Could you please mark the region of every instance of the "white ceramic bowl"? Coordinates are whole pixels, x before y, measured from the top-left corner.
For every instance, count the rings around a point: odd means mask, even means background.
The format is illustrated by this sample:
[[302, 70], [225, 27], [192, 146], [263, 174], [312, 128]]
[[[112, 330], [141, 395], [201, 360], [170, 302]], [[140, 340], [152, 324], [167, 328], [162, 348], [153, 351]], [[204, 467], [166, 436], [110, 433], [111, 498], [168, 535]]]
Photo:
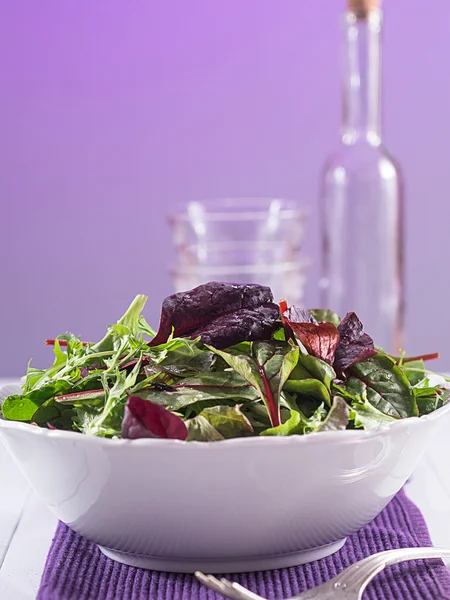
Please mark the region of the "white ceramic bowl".
[[134, 566], [173, 572], [236, 572], [293, 566], [329, 555], [341, 547], [348, 536], [373, 519], [399, 490], [411, 474], [437, 428], [450, 415], [450, 403], [429, 416], [406, 419], [370, 432], [364, 431], [327, 432], [281, 438], [268, 437], [236, 439], [210, 443], [154, 439], [132, 440], [111, 440], [86, 436], [75, 432], [53, 431], [26, 424], [0, 420], [0, 437], [34, 489], [58, 518], [98, 545], [107, 556]]

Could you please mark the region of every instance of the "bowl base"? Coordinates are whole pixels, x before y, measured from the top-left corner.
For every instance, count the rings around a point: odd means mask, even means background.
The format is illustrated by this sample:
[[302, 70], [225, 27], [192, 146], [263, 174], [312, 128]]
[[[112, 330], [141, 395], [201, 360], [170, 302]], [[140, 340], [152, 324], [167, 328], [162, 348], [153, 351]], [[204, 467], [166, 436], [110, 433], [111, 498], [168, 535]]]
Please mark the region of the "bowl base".
[[223, 559], [191, 559], [163, 558], [123, 552], [99, 546], [99, 548], [108, 558], [130, 566], [151, 570], [180, 573], [195, 573], [195, 571], [201, 571], [205, 573], [236, 573], [269, 570], [296, 566], [324, 558], [341, 549], [347, 539], [345, 538], [331, 544], [297, 552], [285, 554], [249, 558]]

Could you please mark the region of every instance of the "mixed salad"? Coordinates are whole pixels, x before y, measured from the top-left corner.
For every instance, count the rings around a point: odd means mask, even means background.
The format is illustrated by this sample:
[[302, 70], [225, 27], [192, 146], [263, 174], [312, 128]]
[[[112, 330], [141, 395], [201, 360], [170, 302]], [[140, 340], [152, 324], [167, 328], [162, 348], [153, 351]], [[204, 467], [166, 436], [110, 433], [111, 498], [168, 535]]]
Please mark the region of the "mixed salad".
[[446, 379], [427, 370], [423, 361], [437, 357], [436, 353], [419, 357], [390, 356], [376, 347], [355, 313], [348, 313], [342, 320], [332, 311], [297, 309], [283, 301], [276, 305], [269, 287], [211, 282], [189, 291], [171, 295], [163, 301], [159, 329], [155, 333], [141, 314], [148, 297], [139, 294], [120, 320], [109, 327], [104, 338], [95, 343], [86, 342], [69, 333], [45, 342], [53, 346], [54, 362], [47, 370], [38, 370], [29, 364], [21, 395], [7, 397], [2, 406], [3, 418], [52, 429], [73, 430], [89, 435], [111, 438], [135, 438], [153, 437], [203, 441], [214, 441], [243, 436], [280, 436], [359, 428], [369, 429], [409, 417], [425, 415], [444, 405], [449, 399], [449, 385]]

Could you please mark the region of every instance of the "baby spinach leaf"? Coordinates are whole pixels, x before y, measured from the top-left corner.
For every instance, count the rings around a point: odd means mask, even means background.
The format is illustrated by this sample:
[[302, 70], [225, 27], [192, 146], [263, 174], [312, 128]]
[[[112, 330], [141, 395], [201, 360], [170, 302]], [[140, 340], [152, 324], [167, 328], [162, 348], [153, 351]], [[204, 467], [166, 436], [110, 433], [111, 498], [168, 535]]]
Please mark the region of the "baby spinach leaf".
[[294, 348], [287, 344], [271, 342], [255, 342], [252, 347], [252, 357], [245, 355], [235, 355], [210, 347], [210, 350], [214, 351], [226, 361], [229, 365], [255, 388], [266, 406], [272, 426], [280, 425], [280, 395], [284, 384], [298, 361], [299, 353], [298, 348]]
[[320, 380], [309, 378], [307, 379], [298, 380], [292, 379], [288, 379], [284, 385], [284, 391], [307, 396], [311, 396], [321, 402], [325, 402], [329, 406], [331, 406], [330, 394], [325, 385]]
[[290, 416], [287, 420], [277, 427], [268, 429], [260, 433], [260, 435], [267, 436], [301, 435], [312, 432], [318, 431], [327, 413], [322, 404], [314, 412], [310, 418], [307, 418], [301, 411], [293, 410], [290, 412]]
[[[347, 387], [351, 389], [355, 386], [362, 388], [365, 392], [368, 401], [383, 413], [393, 417], [406, 417], [418, 415], [417, 403], [407, 378], [396, 364], [394, 360], [386, 355], [379, 353], [368, 360], [355, 364], [350, 370], [350, 376]], [[361, 383], [357, 384], [352, 379], [357, 379]]]
[[291, 373], [290, 380], [307, 379], [313, 378], [322, 382], [328, 390], [329, 390], [333, 381], [336, 377], [336, 374], [333, 368], [326, 362], [313, 356], [300, 354], [298, 360], [297, 364]]
[[37, 409], [47, 400], [52, 398], [56, 395], [66, 392], [70, 387], [70, 383], [65, 380], [51, 381], [40, 388], [29, 392], [21, 396], [18, 395], [7, 397], [2, 405], [2, 412], [5, 419], [12, 420], [30, 422]]
[[301, 414], [293, 409], [290, 413], [290, 417], [287, 421], [281, 424], [276, 427], [266, 429], [259, 434], [262, 436], [287, 436], [296, 434], [300, 435], [304, 433], [304, 423]]
[[51, 398], [37, 409], [32, 418], [32, 422], [42, 427], [46, 426], [51, 428], [63, 430], [71, 430], [73, 427], [73, 408], [70, 406], [61, 405]]
[[397, 419], [380, 411], [366, 400], [364, 401], [358, 401], [352, 402], [349, 419], [353, 421], [356, 428], [362, 428], [368, 430], [379, 427], [385, 424], [389, 424], [399, 419]]

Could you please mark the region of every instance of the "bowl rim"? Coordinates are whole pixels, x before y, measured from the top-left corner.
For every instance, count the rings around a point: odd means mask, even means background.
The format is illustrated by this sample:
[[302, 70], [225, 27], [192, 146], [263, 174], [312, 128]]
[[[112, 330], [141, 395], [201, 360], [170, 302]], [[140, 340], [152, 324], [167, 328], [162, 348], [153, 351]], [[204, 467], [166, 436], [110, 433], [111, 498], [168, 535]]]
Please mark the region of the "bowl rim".
[[[155, 446], [161, 448], [165, 447], [194, 448], [229, 448], [239, 446], [248, 446], [282, 444], [311, 444], [331, 442], [338, 442], [342, 444], [352, 444], [356, 442], [378, 437], [382, 437], [393, 430], [407, 429], [411, 427], [417, 427], [419, 424], [437, 420], [450, 412], [450, 402], [429, 414], [419, 417], [415, 416], [401, 419], [394, 422], [384, 424], [370, 430], [360, 429], [337, 431], [314, 432], [303, 435], [281, 436], [259, 436], [241, 437], [209, 442], [154, 438], [126, 439], [118, 439], [93, 436], [74, 431], [48, 429], [27, 423], [0, 418], [0, 438], [3, 429], [12, 429], [55, 440], [62, 439], [104, 445], [110, 448]], [[11, 384], [0, 385], [0, 391]]]

